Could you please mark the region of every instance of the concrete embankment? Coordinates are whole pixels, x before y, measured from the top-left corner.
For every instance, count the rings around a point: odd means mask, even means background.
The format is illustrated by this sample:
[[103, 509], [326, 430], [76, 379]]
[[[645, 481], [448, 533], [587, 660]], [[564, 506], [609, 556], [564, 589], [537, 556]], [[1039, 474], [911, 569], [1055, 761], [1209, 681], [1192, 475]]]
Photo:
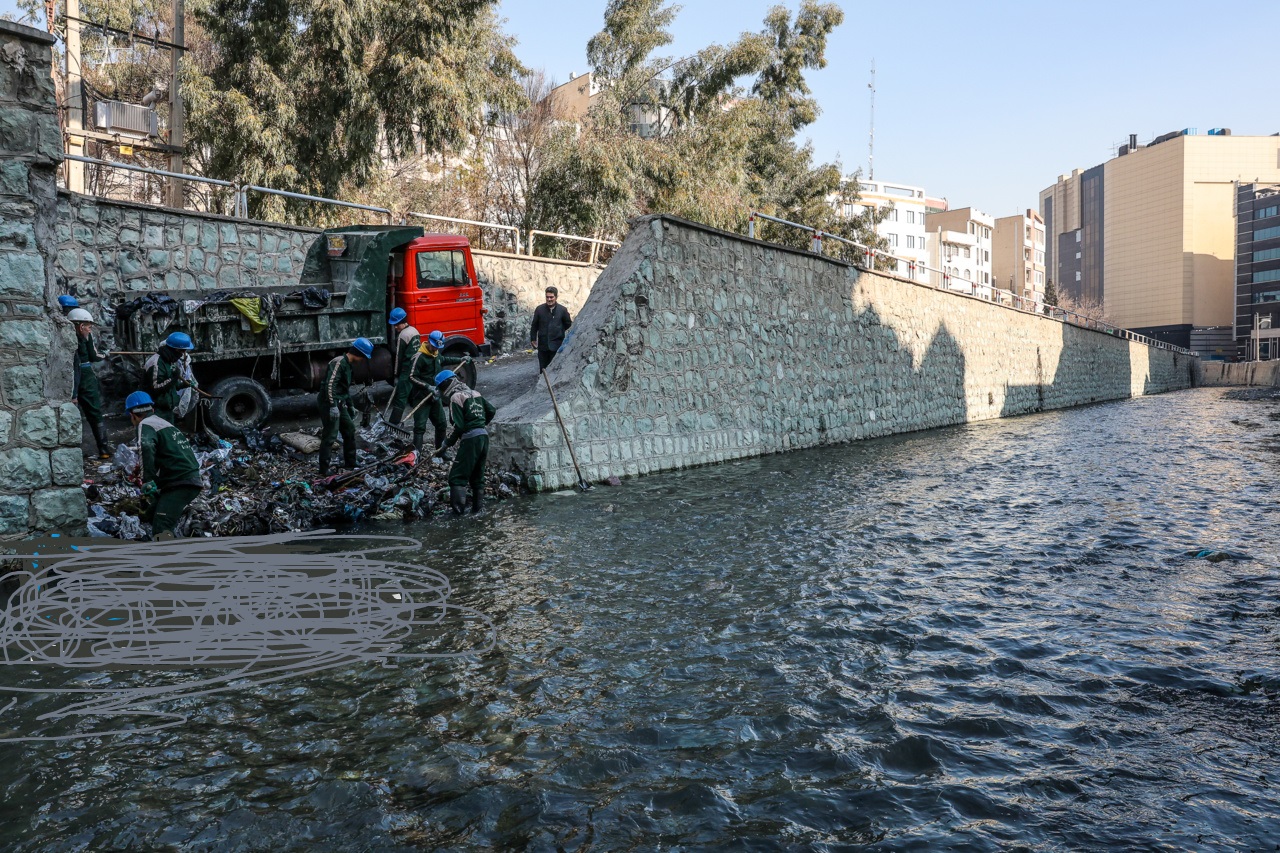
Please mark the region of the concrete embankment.
[[[1196, 358], [857, 268], [818, 256], [752, 240], [671, 217], [639, 219], [621, 250], [597, 281], [567, 343], [549, 371], [586, 480], [662, 471], [752, 456], [1186, 388], [1195, 382]], [[492, 462], [524, 472], [531, 489], [556, 489], [578, 481], [545, 389], [538, 386], [499, 413], [492, 430]]]
[[1201, 365], [1199, 376], [1199, 384], [1206, 386], [1256, 386], [1275, 387], [1280, 386], [1280, 360], [1230, 363], [1217, 361], [1205, 362]]

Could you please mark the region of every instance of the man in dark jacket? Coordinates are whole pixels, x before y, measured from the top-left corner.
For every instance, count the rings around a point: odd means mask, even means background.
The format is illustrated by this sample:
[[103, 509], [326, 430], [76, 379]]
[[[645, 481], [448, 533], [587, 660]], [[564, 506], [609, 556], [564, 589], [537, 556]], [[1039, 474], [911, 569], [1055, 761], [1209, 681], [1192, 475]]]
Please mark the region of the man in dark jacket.
[[545, 370], [563, 343], [566, 332], [572, 327], [572, 320], [568, 311], [564, 306], [558, 304], [558, 289], [550, 285], [545, 292], [546, 302], [535, 310], [531, 331], [531, 347], [537, 347], [540, 371]]
[[317, 401], [323, 429], [319, 454], [319, 471], [321, 479], [329, 476], [332, 444], [340, 433], [342, 437], [344, 465], [349, 469], [357, 468], [356, 445], [355, 409], [350, 390], [353, 379], [353, 363], [372, 358], [374, 350], [372, 342], [362, 337], [356, 339], [344, 354], [334, 357], [329, 363], [323, 383], [318, 394]]
[[74, 375], [72, 399], [79, 405], [84, 421], [90, 428], [98, 448], [100, 460], [110, 459], [109, 446], [105, 433], [102, 416], [102, 402], [99, 382], [93, 370], [93, 364], [102, 361], [106, 353], [98, 349], [93, 333], [94, 321], [92, 315], [84, 309], [76, 307], [67, 314], [76, 329], [77, 341], [77, 369]]

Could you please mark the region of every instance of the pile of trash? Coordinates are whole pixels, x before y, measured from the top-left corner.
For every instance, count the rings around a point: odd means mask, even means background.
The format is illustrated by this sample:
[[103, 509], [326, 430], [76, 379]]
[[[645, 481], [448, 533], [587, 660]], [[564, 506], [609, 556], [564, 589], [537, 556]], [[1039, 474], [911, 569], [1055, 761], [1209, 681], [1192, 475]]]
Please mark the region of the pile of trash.
[[[207, 433], [192, 439], [206, 489], [189, 507], [174, 533], [181, 537], [256, 535], [344, 526], [367, 521], [419, 521], [448, 510], [448, 459], [419, 457], [400, 434], [381, 422], [358, 432], [357, 468], [340, 471], [321, 481], [316, 456], [321, 441], [313, 434], [302, 432], [273, 433], [270, 429], [250, 432], [234, 443]], [[120, 444], [111, 462], [86, 469], [85, 489], [89, 510], [88, 527], [91, 535], [136, 540], [150, 537], [139, 480], [140, 460], [136, 447]], [[522, 493], [522, 478], [516, 473], [488, 470], [485, 490], [487, 503]], [[335, 448], [335, 457], [341, 458], [340, 448]]]

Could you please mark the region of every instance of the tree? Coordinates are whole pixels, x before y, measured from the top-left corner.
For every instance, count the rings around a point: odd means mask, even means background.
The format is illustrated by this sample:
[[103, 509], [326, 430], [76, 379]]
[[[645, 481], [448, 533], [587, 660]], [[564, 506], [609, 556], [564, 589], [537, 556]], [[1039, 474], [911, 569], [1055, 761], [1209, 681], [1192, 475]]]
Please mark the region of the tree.
[[1044, 304], [1050, 306], [1057, 306], [1059, 303], [1057, 289], [1051, 278], [1046, 281], [1044, 293]]
[[510, 109], [519, 105], [518, 63], [493, 11], [495, 0], [441, 0], [419, 4], [372, 0], [354, 4], [334, 4], [318, 0], [194, 0], [193, 15], [207, 33], [210, 45], [185, 82], [189, 106], [188, 127], [192, 146], [205, 150], [209, 175], [322, 195], [334, 195], [345, 186], [367, 184], [386, 161], [449, 150], [459, 151], [483, 131], [485, 108]]

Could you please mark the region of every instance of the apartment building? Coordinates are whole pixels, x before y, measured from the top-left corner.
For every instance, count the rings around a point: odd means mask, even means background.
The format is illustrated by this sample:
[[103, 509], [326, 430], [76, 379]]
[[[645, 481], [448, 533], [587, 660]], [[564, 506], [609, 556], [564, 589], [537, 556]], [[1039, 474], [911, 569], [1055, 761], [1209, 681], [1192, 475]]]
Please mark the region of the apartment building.
[[1108, 318], [1118, 325], [1213, 357], [1220, 331], [1237, 323], [1235, 299], [1236, 221], [1236, 182], [1280, 183], [1280, 136], [1233, 136], [1228, 129], [1215, 129], [1204, 135], [1188, 129], [1163, 135], [1142, 146], [1134, 135], [1107, 163], [1066, 174], [1040, 193], [1040, 212], [1046, 229], [1046, 274], [1061, 294], [1104, 305]]
[[877, 228], [877, 232], [887, 241], [889, 252], [900, 259], [896, 274], [909, 278], [911, 271], [910, 262], [916, 262], [916, 279], [925, 280], [927, 276], [923, 268], [929, 258], [925, 225], [927, 197], [923, 188], [908, 185], [876, 181], [860, 182], [859, 203], [845, 203], [841, 214], [847, 218], [857, 217], [866, 209], [889, 209], [884, 219]]
[[992, 273], [994, 286], [1034, 302], [1043, 302], [1045, 280], [1045, 229], [1043, 220], [1036, 211], [1028, 209], [1025, 213], [995, 219], [992, 247]]
[[930, 256], [929, 265], [944, 272], [953, 279], [970, 282], [983, 287], [990, 287], [993, 283], [992, 267], [993, 259], [992, 253], [995, 221], [991, 216], [971, 207], [966, 207], [926, 215], [926, 228]]

